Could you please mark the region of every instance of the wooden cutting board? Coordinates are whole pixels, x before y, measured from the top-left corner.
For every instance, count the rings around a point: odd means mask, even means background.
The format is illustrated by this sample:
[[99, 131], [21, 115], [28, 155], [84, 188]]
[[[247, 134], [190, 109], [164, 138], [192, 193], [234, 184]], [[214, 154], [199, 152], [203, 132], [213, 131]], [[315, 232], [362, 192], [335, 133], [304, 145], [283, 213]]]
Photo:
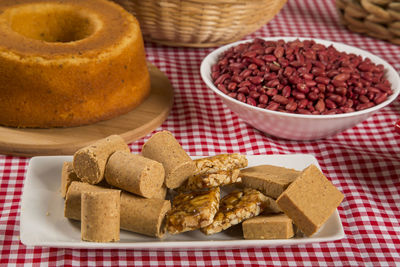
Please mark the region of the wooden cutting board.
[[55, 155], [72, 155], [76, 150], [97, 140], [108, 136], [112, 134], [118, 134], [122, 136], [128, 144], [148, 134], [161, 125], [168, 115], [173, 103], [173, 89], [167, 77], [153, 65], [149, 64], [149, 70], [151, 78], [151, 92], [148, 98], [139, 106], [132, 111], [128, 113], [113, 119], [85, 126], [65, 128], [41, 129], [23, 129], [4, 127], [0, 127], [0, 153], [4, 154], [20, 156]]

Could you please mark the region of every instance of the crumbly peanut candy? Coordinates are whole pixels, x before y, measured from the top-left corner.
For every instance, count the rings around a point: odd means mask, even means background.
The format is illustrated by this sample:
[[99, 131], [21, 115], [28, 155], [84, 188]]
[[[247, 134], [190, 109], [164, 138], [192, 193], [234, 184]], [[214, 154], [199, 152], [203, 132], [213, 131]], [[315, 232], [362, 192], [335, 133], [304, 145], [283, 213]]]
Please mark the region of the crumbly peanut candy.
[[208, 235], [214, 234], [222, 231], [245, 220], [259, 215], [268, 204], [269, 202], [267, 197], [260, 192], [254, 189], [246, 188], [242, 191], [235, 191], [229, 194], [222, 198], [220, 203], [219, 210], [215, 216], [213, 222], [209, 225], [201, 229], [202, 232]]
[[245, 239], [286, 239], [294, 237], [293, 221], [286, 215], [282, 213], [283, 214], [276, 214], [264, 216], [258, 216], [250, 219], [243, 222], [242, 227], [243, 231], [243, 235]]
[[211, 189], [208, 191], [202, 191], [178, 194], [172, 201], [172, 208], [167, 217], [167, 229], [169, 233], [174, 234], [197, 229], [209, 225], [213, 220], [215, 215], [218, 210], [220, 198], [220, 189], [217, 187]]
[[277, 166], [267, 165], [261, 165], [252, 167], [242, 169], [240, 173], [244, 187], [254, 188], [258, 190], [264, 194], [275, 199], [295, 180], [300, 173], [300, 171], [295, 170]]
[[217, 173], [220, 171], [225, 171], [242, 168], [247, 167], [248, 163], [246, 156], [236, 153], [231, 154], [222, 154], [210, 157], [202, 158], [194, 160], [196, 166], [196, 170], [194, 175]]
[[240, 179], [239, 175], [240, 171], [239, 169], [233, 169], [235, 170], [219, 171], [217, 173], [207, 174], [202, 174], [190, 176], [183, 186], [178, 189], [179, 191], [186, 190], [195, 190], [207, 188], [211, 188], [231, 184], [236, 182]]
[[292, 219], [297, 226], [305, 235], [310, 236], [317, 232], [320, 228], [328, 219], [342, 201], [344, 196], [326, 177], [316, 166], [312, 164], [303, 170], [293, 183], [282, 193], [276, 201], [278, 205], [287, 216]]

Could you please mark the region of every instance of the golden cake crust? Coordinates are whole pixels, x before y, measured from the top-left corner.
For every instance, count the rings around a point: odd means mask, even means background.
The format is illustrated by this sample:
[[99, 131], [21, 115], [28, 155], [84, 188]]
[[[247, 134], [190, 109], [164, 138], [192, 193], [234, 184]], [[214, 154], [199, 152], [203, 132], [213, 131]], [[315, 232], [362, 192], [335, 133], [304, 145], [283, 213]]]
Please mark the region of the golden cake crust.
[[114, 117], [129, 111], [141, 103], [150, 91], [150, 80], [145, 58], [143, 42], [138, 22], [135, 18], [116, 4], [102, 0], [65, 0], [61, 1], [27, 0], [22, 1], [6, 0], [0, 3], [0, 125], [16, 127], [37, 127], [42, 128], [75, 126], [92, 123]]

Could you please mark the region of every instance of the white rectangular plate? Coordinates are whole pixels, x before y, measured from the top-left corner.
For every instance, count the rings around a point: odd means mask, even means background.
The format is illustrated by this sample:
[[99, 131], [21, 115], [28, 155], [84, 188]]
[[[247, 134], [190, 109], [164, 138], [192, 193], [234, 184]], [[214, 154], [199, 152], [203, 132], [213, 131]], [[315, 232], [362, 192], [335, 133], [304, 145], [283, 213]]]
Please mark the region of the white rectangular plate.
[[[240, 224], [215, 235], [207, 236], [197, 230], [176, 235], [170, 235], [162, 240], [126, 231], [121, 231], [119, 243], [98, 243], [81, 241], [80, 222], [70, 220], [64, 217], [64, 201], [60, 194], [60, 177], [63, 161], [72, 161], [72, 156], [43, 156], [41, 157], [34, 157], [30, 160], [24, 186], [21, 205], [20, 230], [21, 242], [28, 246], [62, 247], [67, 248], [100, 248], [123, 249], [127, 248], [146, 249], [218, 249], [252, 247], [269, 246], [294, 245], [307, 243], [331, 241], [341, 239], [345, 236], [337, 209], [319, 231], [311, 237], [297, 237], [290, 239], [266, 240], [243, 240]], [[248, 155], [249, 166], [268, 164], [301, 170], [309, 165], [314, 164], [319, 167], [317, 160], [312, 155], [300, 154], [290, 155]]]

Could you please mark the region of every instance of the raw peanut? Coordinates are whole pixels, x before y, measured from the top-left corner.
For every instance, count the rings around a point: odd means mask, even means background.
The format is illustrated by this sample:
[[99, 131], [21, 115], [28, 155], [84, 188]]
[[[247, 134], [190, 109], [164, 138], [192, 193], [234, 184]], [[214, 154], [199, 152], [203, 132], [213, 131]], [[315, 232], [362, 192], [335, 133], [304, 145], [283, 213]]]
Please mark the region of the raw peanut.
[[252, 58], [252, 62], [257, 65], [260, 66], [264, 66], [266, 64], [264, 60], [257, 58]]
[[309, 89], [305, 83], [298, 83], [297, 86], [297, 90], [300, 92], [305, 94], [309, 92]]
[[337, 75], [332, 79], [334, 80], [342, 82], [346, 81], [350, 78], [350, 74], [348, 73], [341, 73]]
[[373, 102], [369, 102], [365, 103], [359, 104], [356, 106], [356, 109], [357, 111], [366, 109], [371, 107], [375, 105], [374, 104]]
[[268, 96], [273, 96], [277, 94], [278, 93], [277, 89], [273, 88], [269, 88], [266, 93]]
[[251, 75], [252, 71], [253, 70], [247, 69], [244, 70], [238, 75], [243, 78], [243, 79]]
[[241, 69], [245, 68], [245, 65], [242, 63], [232, 63], [228, 66], [232, 68], [237, 68]]
[[264, 75], [264, 79], [268, 81], [277, 79], [278, 77], [276, 73], [272, 72], [273, 73], [267, 73]]
[[293, 92], [292, 90], [292, 94], [294, 98], [299, 100], [304, 99], [306, 98], [305, 94], [301, 92], [294, 90]]
[[362, 103], [366, 103], [370, 102], [370, 100], [367, 96], [363, 95], [362, 95], [360, 96], [359, 96], [358, 100]]
[[331, 81], [334, 86], [337, 87], [345, 87], [346, 89], [347, 85], [346, 82], [337, 80], [333, 80]]
[[325, 71], [321, 68], [315, 67], [313, 69], [312, 67], [311, 74], [312, 74], [316, 76], [325, 77], [326, 75]]
[[227, 89], [231, 91], [234, 91], [236, 89], [237, 85], [237, 83], [233, 82], [232, 82], [228, 84]]
[[336, 109], [330, 109], [332, 110], [328, 110], [322, 113], [322, 115], [332, 115], [337, 114], [337, 113]]
[[259, 93], [256, 91], [252, 91], [249, 93], [249, 97], [253, 98], [254, 99], [258, 99], [260, 97], [260, 93]]
[[242, 54], [243, 57], [247, 57], [252, 58], [256, 56], [258, 54], [254, 51], [249, 51]]
[[325, 111], [325, 102], [321, 99], [320, 98], [315, 106], [315, 109], [321, 113]]
[[348, 113], [356, 111], [353, 109], [354, 108], [342, 106], [340, 109], [345, 113]]
[[298, 108], [297, 110], [299, 114], [311, 115], [311, 112], [309, 110], [305, 109], [300, 109]]
[[267, 106], [264, 104], [258, 104], [257, 107], [261, 108], [265, 108]]
[[[260, 76], [256, 76], [254, 77], [249, 77], [248, 80], [252, 83], [256, 85], [261, 84], [263, 82], [264, 78]], [[279, 81], [278, 82], [279, 84]]]
[[307, 99], [303, 99], [299, 101], [298, 104], [298, 109], [303, 109], [307, 106], [308, 102], [308, 101]]
[[220, 75], [214, 82], [214, 84], [218, 85], [219, 84], [223, 83], [225, 80], [226, 79], [230, 77], [231, 76], [227, 73]]
[[343, 107], [351, 108], [352, 107], [354, 103], [352, 99], [348, 99], [343, 105]]
[[335, 88], [332, 84], [328, 84], [326, 87], [326, 89], [329, 93], [333, 93], [335, 89]]
[[284, 48], [280, 46], [276, 48], [274, 52], [274, 56], [277, 58], [279, 58], [283, 57], [284, 53]]
[[288, 67], [285, 68], [283, 74], [284, 75], [287, 77], [291, 76], [295, 70], [294, 68], [288, 66]]
[[272, 100], [280, 104], [285, 105], [289, 103], [289, 101], [286, 97], [279, 95], [274, 95], [272, 98]]
[[269, 64], [270, 70], [275, 71], [279, 71], [280, 69], [280, 65], [278, 63], [274, 62]]
[[226, 94], [228, 94], [229, 93], [225, 86], [223, 84], [219, 84], [217, 87], [220, 91]]
[[332, 78], [337, 75], [339, 74], [338, 70], [334, 69], [332, 70], [331, 70], [327, 72], [327, 76], [330, 78]]
[[[303, 77], [307, 82], [307, 80], [312, 81], [313, 81], [314, 75], [310, 73], [305, 73], [303, 76]], [[314, 86], [316, 85], [311, 85]]]
[[295, 102], [289, 102], [285, 107], [286, 110], [289, 111], [293, 112], [294, 111], [297, 109], [297, 103]]
[[287, 97], [289, 97], [291, 94], [291, 87], [289, 86], [285, 86], [282, 90], [282, 96]]
[[329, 109], [335, 109], [337, 106], [332, 100], [328, 99], [326, 99], [325, 102], [325, 106]]
[[317, 76], [316, 78], [315, 76], [315, 81], [319, 83], [321, 83], [327, 85], [329, 84], [331, 80], [327, 77], [321, 76]]
[[258, 69], [258, 66], [256, 64], [252, 63], [253, 64], [248, 65], [248, 69], [253, 71], [254, 70]]
[[333, 94], [329, 96], [328, 99], [329, 99], [336, 103], [336, 104], [340, 104], [341, 103], [343, 98], [339, 95]]
[[312, 101], [314, 101], [318, 99], [319, 97], [319, 95], [318, 94], [314, 92], [310, 92], [307, 96], [308, 99]]
[[374, 103], [377, 105], [383, 102], [387, 99], [387, 93], [380, 93], [382, 94], [377, 94], [375, 98], [374, 99]]
[[266, 108], [267, 109], [272, 110], [274, 111], [278, 109], [279, 105], [280, 104], [272, 101], [271, 101]]
[[277, 79], [273, 79], [275, 80], [271, 80], [266, 83], [266, 86], [269, 87], [275, 87], [279, 84], [279, 80]]
[[262, 104], [267, 104], [269, 99], [267, 95], [266, 94], [262, 94], [259, 98], [259, 102]]
[[347, 88], [343, 87], [336, 87], [335, 90], [336, 93], [343, 96], [346, 95], [347, 91]]
[[305, 84], [307, 87], [311, 87], [316, 86], [317, 82], [313, 80], [305, 80]]
[[275, 48], [276, 47], [268, 47], [266, 48], [265, 48], [264, 52], [265, 54], [269, 54], [273, 52], [274, 52]]
[[237, 90], [238, 93], [242, 93], [248, 95], [250, 91], [248, 87], [242, 87]]
[[227, 96], [233, 97], [231, 98], [236, 98], [237, 97], [237, 93], [236, 92], [232, 92], [227, 94], [229, 95]]
[[211, 73], [211, 77], [214, 82], [220, 75], [220, 72], [219, 71], [215, 71]]
[[245, 81], [241, 82], [238, 86], [239, 88], [243, 87], [247, 87], [251, 86], [251, 83], [248, 81]]
[[253, 98], [249, 97], [248, 96], [246, 103], [250, 105], [255, 106], [257, 105], [257, 103]]
[[237, 100], [241, 101], [242, 102], [246, 102], [246, 97], [243, 93], [239, 93], [237, 96]]
[[265, 55], [263, 58], [265, 61], [270, 62], [276, 61], [278, 59], [273, 55]]
[[313, 107], [313, 103], [314, 102], [310, 101], [306, 104], [308, 105], [306, 106], [307, 108], [310, 112], [314, 112], [315, 110], [314, 105]]

